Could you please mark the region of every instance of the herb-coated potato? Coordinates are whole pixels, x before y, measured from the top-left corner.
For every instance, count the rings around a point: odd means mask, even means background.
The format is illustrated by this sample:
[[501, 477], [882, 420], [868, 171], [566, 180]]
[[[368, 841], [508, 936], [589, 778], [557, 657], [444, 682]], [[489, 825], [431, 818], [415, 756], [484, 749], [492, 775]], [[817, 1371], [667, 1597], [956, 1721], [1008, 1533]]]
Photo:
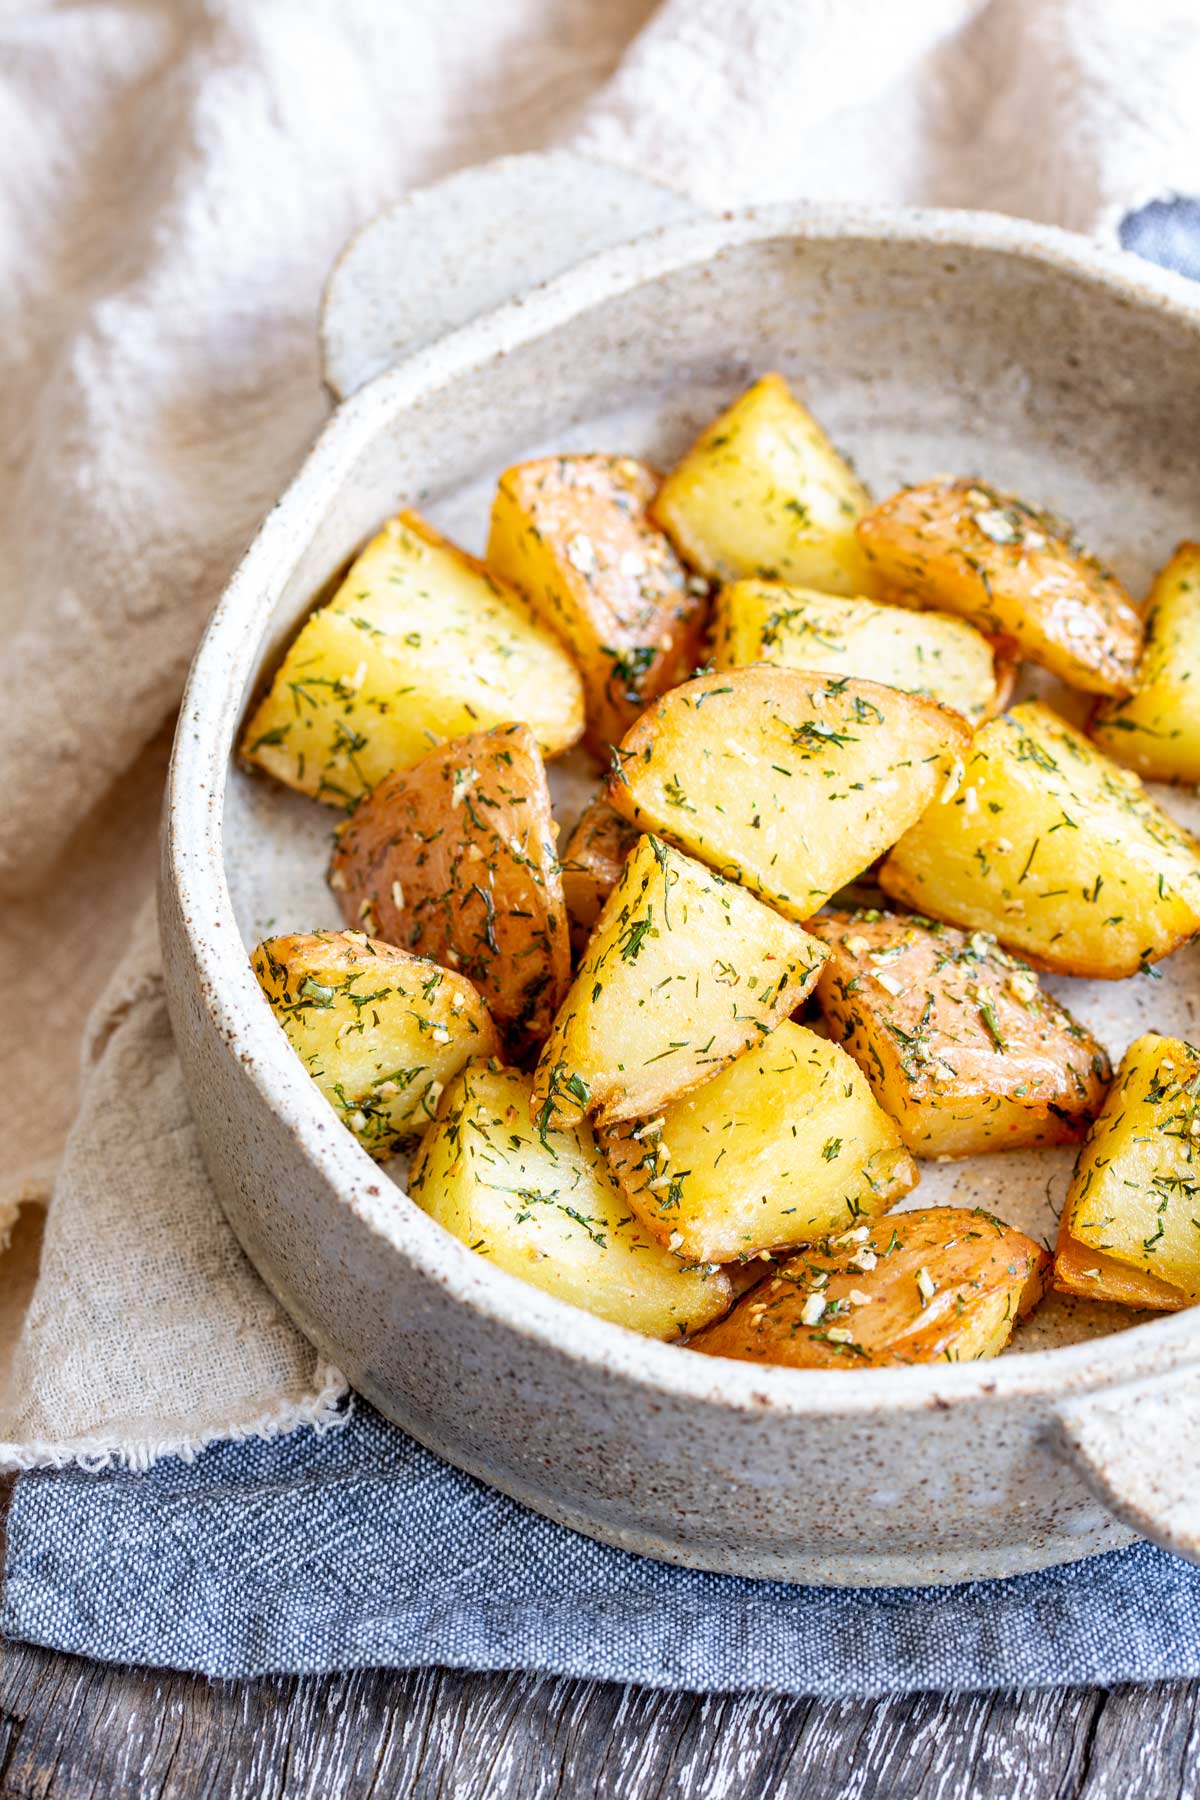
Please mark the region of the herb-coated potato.
[[981, 728], [955, 777], [894, 847], [878, 876], [885, 893], [922, 913], [997, 936], [1000, 941], [1045, 969], [1100, 978], [1125, 977], [1168, 954], [1200, 929], [1200, 845], [1150, 801], [1136, 775], [1117, 766], [1048, 707], [1030, 700]]
[[616, 884], [627, 856], [641, 834], [637, 828], [612, 810], [604, 799], [598, 797], [585, 809], [569, 839], [562, 857], [562, 879], [564, 896], [570, 923], [572, 946], [577, 954], [581, 953], [606, 901]]
[[876, 1099], [897, 1123], [907, 1148], [921, 1157], [958, 1156], [1079, 1140], [1102, 1104], [1112, 1070], [1102, 1046], [1049, 995], [1041, 991], [1036, 975], [983, 932], [970, 933], [916, 918], [872, 911], [856, 915], [822, 914], [807, 928], [830, 947], [818, 984], [817, 999], [832, 1034], [866, 1074]]
[[991, 644], [966, 621], [945, 614], [907, 610], [861, 598], [846, 598], [779, 583], [747, 580], [725, 585], [718, 595], [713, 624], [713, 665], [718, 671], [760, 663], [873, 681], [942, 702], [976, 725], [997, 710], [998, 680]]
[[793, 582], [836, 593], [857, 594], [874, 592], [870, 568], [855, 538], [855, 523], [871, 501], [866, 489], [779, 373], [759, 379], [706, 429], [659, 491], [650, 512], [671, 538], [683, 559], [708, 577], [726, 581], [753, 576]]
[[640, 838], [601, 914], [583, 960], [537, 1065], [533, 1103], [542, 1134], [573, 1125], [587, 1112], [601, 1124], [653, 1115], [671, 1100], [708, 1079], [788, 1016], [812, 986], [826, 951], [798, 927], [735, 886], [655, 838]]
[[893, 1123], [877, 1105], [861, 1072], [841, 1049], [801, 1025], [785, 1020], [763, 1041], [702, 1086], [668, 1104], [655, 1119], [601, 1129], [597, 1138], [633, 1209], [656, 1238], [690, 1260], [722, 1263], [810, 1241], [884, 1211], [917, 1183], [917, 1170]]
[[339, 837], [329, 874], [347, 922], [465, 974], [476, 986], [518, 1057], [544, 1040], [570, 980], [569, 935], [544, 768], [532, 733], [526, 725], [504, 725], [431, 751], [414, 764], [385, 778], [359, 806]]
[[1006, 1346], [1015, 1325], [1041, 1298], [1048, 1256], [1035, 1242], [1002, 1222], [978, 1210], [944, 1207], [893, 1214], [800, 1253], [742, 1299], [728, 1316], [696, 1338], [689, 1348], [713, 1355], [813, 1369], [885, 1367], [939, 1361], [969, 1361], [995, 1356]]
[[624, 739], [607, 792], [610, 805], [628, 819], [665, 837], [798, 920], [808, 919], [834, 893], [862, 871], [919, 817], [945, 782], [947, 769], [970, 748], [970, 730], [959, 714], [925, 699], [872, 683], [761, 666], [701, 676], [660, 699]]
[[492, 1055], [498, 1046], [496, 1032], [486, 1008], [470, 981], [357, 931], [286, 935], [261, 942], [251, 956], [252, 968], [288, 1038], [316, 1084], [358, 1141], [380, 1161], [417, 1136], [430, 1120], [443, 1089], [471, 1057]]
[[[1114, 1262], [1165, 1284], [1190, 1305], [1200, 1297], [1200, 1051], [1182, 1040], [1148, 1033], [1134, 1041], [1125, 1054], [1105, 1105], [1079, 1155], [1062, 1215], [1062, 1232], [1088, 1253], [1101, 1252]], [[1120, 1299], [1122, 1295], [1106, 1290], [1103, 1280], [1097, 1283], [1098, 1297]], [[1163, 1304], [1140, 1297], [1135, 1304]]]
[[578, 671], [554, 635], [532, 618], [521, 598], [411, 512], [390, 520], [355, 561], [332, 600], [311, 615], [293, 642], [273, 682], [245, 729], [240, 754], [294, 788], [335, 805], [348, 806], [392, 771], [414, 762], [440, 741], [513, 720], [528, 722], [544, 755], [554, 755], [576, 742], [583, 728], [583, 697]]
[[968, 619], [989, 637], [1013, 642], [1022, 658], [1038, 663], [1074, 687], [1097, 694], [1125, 694], [1132, 688], [1142, 644], [1142, 618], [1121, 584], [1078, 546], [1060, 522], [976, 480], [934, 481], [906, 489], [875, 507], [858, 522], [858, 539], [885, 589]]
[[1090, 735], [1113, 757], [1150, 779], [1200, 784], [1200, 543], [1181, 543], [1153, 585], [1146, 616], [1146, 642], [1134, 693], [1126, 698], [1101, 704], [1093, 718]]
[[690, 674], [701, 658], [707, 608], [705, 584], [690, 577], [665, 534], [647, 520], [646, 509], [660, 483], [653, 469], [627, 456], [582, 455], [546, 458], [514, 466], [502, 475], [493, 506], [487, 558], [489, 568], [523, 594], [542, 621], [560, 636], [580, 666], [585, 688], [588, 744], [603, 760], [649, 701]]
[[612, 1322], [657, 1338], [678, 1338], [718, 1317], [733, 1301], [732, 1283], [719, 1269], [692, 1269], [653, 1240], [632, 1214], [585, 1126], [557, 1134], [548, 1148], [530, 1125], [530, 1078], [518, 1072], [474, 1062], [446, 1089], [435, 1124], [427, 1132], [410, 1170], [409, 1191], [416, 1203], [461, 1241], [509, 1273]]

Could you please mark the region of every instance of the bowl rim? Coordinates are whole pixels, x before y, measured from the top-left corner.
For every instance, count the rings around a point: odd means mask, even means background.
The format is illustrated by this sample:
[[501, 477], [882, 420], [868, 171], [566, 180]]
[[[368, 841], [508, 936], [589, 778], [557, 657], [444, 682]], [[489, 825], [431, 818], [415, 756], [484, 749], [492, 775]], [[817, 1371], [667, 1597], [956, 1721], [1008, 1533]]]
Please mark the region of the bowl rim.
[[234, 915], [223, 862], [224, 796], [246, 679], [259, 656], [277, 596], [343, 474], [383, 426], [406, 407], [478, 366], [662, 275], [714, 260], [741, 245], [764, 241], [886, 243], [988, 253], [1061, 273], [1167, 317], [1200, 338], [1200, 287], [1132, 255], [1056, 228], [988, 213], [801, 204], [746, 209], [661, 227], [599, 254], [462, 327], [373, 379], [336, 408], [292, 480], [267, 516], [218, 601], [193, 660], [181, 706], [167, 783], [163, 869], [191, 961], [189, 979], [228, 1053], [330, 1190], [382, 1244], [495, 1326], [666, 1399], [790, 1417], [920, 1410], [1027, 1397], [1053, 1402], [1075, 1393], [1164, 1374], [1200, 1360], [1200, 1326], [1186, 1311], [1084, 1342], [982, 1362], [880, 1370], [810, 1371], [681, 1354], [677, 1346], [640, 1336], [532, 1287], [475, 1255], [407, 1198], [336, 1119], [296, 1058], [255, 981]]

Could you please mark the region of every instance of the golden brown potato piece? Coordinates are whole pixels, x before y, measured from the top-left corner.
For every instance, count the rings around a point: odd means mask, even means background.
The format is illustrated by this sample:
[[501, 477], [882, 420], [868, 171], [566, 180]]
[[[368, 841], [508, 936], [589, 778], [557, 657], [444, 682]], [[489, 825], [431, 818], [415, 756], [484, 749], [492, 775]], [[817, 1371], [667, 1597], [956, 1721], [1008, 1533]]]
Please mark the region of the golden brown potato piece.
[[1200, 929], [1200, 845], [1151, 802], [1136, 775], [1115, 765], [1047, 706], [1030, 700], [981, 728], [959, 771], [894, 847], [878, 875], [884, 892], [920, 913], [993, 934], [1004, 944], [1044, 969], [1099, 978], [1123, 978], [1169, 954]]
[[[1150, 1033], [1139, 1038], [1127, 1050], [1106, 1103], [1080, 1153], [1062, 1214], [1062, 1234], [1094, 1260], [1097, 1252], [1183, 1297], [1173, 1304], [1195, 1304], [1200, 1295], [1200, 1051], [1183, 1040]], [[1102, 1268], [1097, 1297], [1122, 1299], [1113, 1282], [1105, 1282]], [[1154, 1291], [1139, 1283], [1138, 1305], [1172, 1304], [1145, 1296]], [[1064, 1281], [1075, 1270], [1075, 1259], [1063, 1259]]]
[[533, 1101], [541, 1133], [571, 1126], [587, 1113], [603, 1124], [655, 1114], [672, 1099], [707, 1080], [787, 1017], [813, 985], [826, 951], [798, 927], [735, 886], [653, 837], [640, 838], [603, 910], [573, 984], [537, 1065]]
[[597, 798], [585, 809], [568, 842], [562, 860], [563, 891], [570, 923], [572, 946], [577, 956], [581, 954], [604, 905], [615, 886], [630, 850], [641, 835], [639, 829], [613, 811], [603, 798]]
[[1061, 1292], [1124, 1305], [1139, 1310], [1176, 1311], [1184, 1308], [1190, 1303], [1181, 1290], [1150, 1274], [1123, 1263], [1101, 1251], [1088, 1248], [1070, 1236], [1067, 1216], [1065, 1211], [1060, 1225], [1054, 1260], [1052, 1286]]
[[597, 1140], [636, 1214], [656, 1239], [692, 1261], [721, 1263], [807, 1242], [885, 1211], [916, 1184], [917, 1171], [892, 1120], [877, 1105], [864, 1078], [844, 1051], [806, 1028], [785, 1019], [758, 1047], [745, 1053], [708, 1082], [668, 1104], [655, 1119], [601, 1129]]
[[349, 806], [391, 772], [424, 757], [432, 744], [513, 719], [527, 722], [547, 757], [573, 745], [583, 730], [583, 695], [578, 671], [556, 637], [532, 617], [520, 597], [412, 512], [389, 521], [357, 558], [331, 600], [308, 617], [243, 734], [241, 756], [294, 788], [334, 805]]
[[665, 696], [638, 722], [623, 743], [606, 793], [612, 807], [643, 829], [659, 833], [799, 921], [807, 919], [834, 893], [872, 863], [923, 811], [944, 784], [949, 766], [969, 750], [970, 730], [959, 714], [927, 700], [872, 683], [760, 666], [701, 676]]
[[280, 1024], [315, 1083], [370, 1155], [381, 1161], [418, 1135], [430, 1121], [444, 1087], [472, 1057], [493, 1055], [499, 1041], [484, 1003], [469, 980], [359, 932], [319, 932], [278, 937], [259, 943], [250, 964]]
[[651, 699], [688, 676], [702, 659], [708, 602], [705, 584], [689, 576], [664, 533], [647, 519], [646, 509], [660, 485], [657, 472], [627, 456], [582, 455], [544, 458], [512, 467], [502, 475], [493, 505], [487, 558], [489, 567], [523, 594], [539, 617], [559, 635], [580, 666], [585, 686], [588, 744], [606, 764], [612, 748]]
[[730, 1279], [718, 1268], [692, 1268], [655, 1242], [631, 1213], [585, 1125], [556, 1135], [551, 1146], [543, 1145], [530, 1122], [530, 1081], [518, 1071], [474, 1062], [449, 1086], [410, 1170], [409, 1191], [416, 1203], [461, 1241], [509, 1273], [612, 1322], [657, 1338], [680, 1338], [721, 1314], [735, 1297]]
[[358, 808], [339, 838], [329, 874], [347, 922], [465, 974], [480, 991], [518, 1059], [544, 1040], [570, 981], [569, 935], [545, 771], [532, 733], [526, 725], [505, 725], [455, 741], [385, 779]]
[[831, 948], [816, 993], [831, 1033], [866, 1074], [877, 1100], [896, 1122], [907, 1148], [921, 1157], [958, 1157], [990, 1151], [1078, 1141], [1102, 1104], [1112, 1071], [1102, 1045], [1040, 987], [1036, 975], [983, 932], [969, 933], [919, 918], [871, 911], [855, 915], [823, 913], [807, 927]]
[[842, 1234], [787, 1261], [778, 1272], [742, 1299], [727, 1317], [695, 1338], [689, 1347], [707, 1354], [812, 1369], [889, 1367], [938, 1361], [969, 1361], [995, 1356], [1005, 1347], [1018, 1320], [1026, 1316], [1041, 1297], [1048, 1256], [1033, 1240], [982, 1211], [943, 1207], [894, 1214]]
[[708, 577], [725, 581], [754, 576], [789, 581], [831, 592], [853, 594], [874, 592], [870, 567], [855, 538], [854, 524], [870, 502], [866, 489], [811, 415], [792, 394], [783, 376], [774, 373], [763, 376], [705, 430], [662, 487], [650, 511], [685, 560]]
[[1121, 695], [1133, 686], [1142, 640], [1141, 616], [1121, 584], [1078, 546], [1061, 523], [976, 480], [937, 480], [904, 490], [877, 506], [858, 522], [858, 538], [881, 583], [929, 606], [966, 617], [988, 636], [1013, 641], [1022, 657], [1042, 665], [1070, 685], [1092, 693]]
[[[776, 582], [742, 581], [723, 586], [716, 601], [713, 629], [713, 665], [718, 671], [762, 662], [827, 675], [849, 675], [924, 696], [953, 708], [974, 725], [994, 714], [1002, 703], [992, 648], [987, 639], [962, 619], [934, 612], [910, 611], [859, 597], [845, 598]], [[1003, 679], [1011, 687], [1007, 666]]]
[[1146, 644], [1133, 695], [1126, 698], [1101, 704], [1093, 718], [1090, 735], [1112, 756], [1149, 779], [1193, 784], [1200, 783], [1200, 543], [1182, 543], [1154, 582], [1146, 617]]

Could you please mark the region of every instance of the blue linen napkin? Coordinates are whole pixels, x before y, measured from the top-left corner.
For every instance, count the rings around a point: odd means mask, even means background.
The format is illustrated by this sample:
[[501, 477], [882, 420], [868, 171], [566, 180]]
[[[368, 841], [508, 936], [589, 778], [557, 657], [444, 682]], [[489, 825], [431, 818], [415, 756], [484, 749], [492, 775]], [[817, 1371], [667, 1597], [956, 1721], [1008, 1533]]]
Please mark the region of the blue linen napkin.
[[[1200, 1676], [1200, 1570], [1143, 1544], [1037, 1575], [937, 1589], [822, 1589], [707, 1575], [603, 1547], [549, 1522], [443, 1464], [358, 1400], [343, 1427], [322, 1437], [306, 1429], [276, 1442], [218, 1445], [189, 1465], [169, 1458], [146, 1473], [66, 1471], [21, 1476], [10, 1509], [0, 1630], [6, 1635], [103, 1660], [193, 1669], [224, 1677], [382, 1665], [534, 1670], [692, 1690], [766, 1689], [835, 1697], [871, 1697], [891, 1692], [1144, 1681]], [[1123, 221], [1121, 243], [1153, 261], [1200, 279], [1200, 200], [1155, 201]]]

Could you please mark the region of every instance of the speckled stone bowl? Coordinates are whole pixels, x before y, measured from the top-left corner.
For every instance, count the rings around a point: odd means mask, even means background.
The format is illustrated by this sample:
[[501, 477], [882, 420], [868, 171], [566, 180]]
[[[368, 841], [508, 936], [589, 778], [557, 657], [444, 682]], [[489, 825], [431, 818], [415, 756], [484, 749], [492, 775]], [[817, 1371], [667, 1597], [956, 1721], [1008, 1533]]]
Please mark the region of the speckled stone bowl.
[[[1190, 1555], [1200, 1552], [1200, 1314], [1130, 1324], [1113, 1309], [1057, 1304], [998, 1362], [881, 1372], [811, 1373], [727, 1363], [636, 1337], [517, 1282], [443, 1233], [342, 1129], [277, 1028], [249, 970], [246, 946], [264, 933], [337, 922], [324, 877], [331, 815], [233, 767], [230, 753], [247, 699], [323, 583], [398, 503], [415, 504], [473, 545], [483, 541], [490, 484], [511, 459], [547, 448], [625, 449], [669, 463], [705, 418], [762, 369], [782, 367], [879, 491], [938, 471], [979, 472], [1066, 512], [1136, 589], [1179, 536], [1199, 533], [1200, 301], [1186, 284], [1062, 234], [988, 217], [788, 209], [673, 224], [603, 253], [425, 347], [343, 403], [222, 597], [195, 662], [176, 739], [164, 849], [162, 922], [172, 1016], [213, 1181], [245, 1250], [297, 1323], [376, 1406], [437, 1452], [544, 1513], [613, 1544], [705, 1568], [823, 1583], [931, 1583], [1022, 1571], [1117, 1546], [1142, 1532]], [[1162, 982], [1074, 985], [1072, 1003], [1118, 1050], [1139, 1025], [1196, 1032], [1200, 962], [1191, 950], [1171, 959]], [[984, 1200], [1026, 1228], [1047, 1224], [1045, 1192], [1063, 1179], [1063, 1159], [1014, 1155], [928, 1171], [921, 1199]], [[352, 344], [342, 330], [341, 385], [354, 386]]]

